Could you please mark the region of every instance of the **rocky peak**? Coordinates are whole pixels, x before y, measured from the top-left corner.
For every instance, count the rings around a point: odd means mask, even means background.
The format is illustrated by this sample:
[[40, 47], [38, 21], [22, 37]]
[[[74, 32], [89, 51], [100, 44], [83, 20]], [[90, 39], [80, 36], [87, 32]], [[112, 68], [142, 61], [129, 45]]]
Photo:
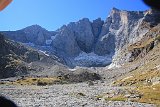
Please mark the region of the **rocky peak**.
[[91, 21], [87, 18], [82, 18], [84, 19], [79, 20], [79, 22], [89, 22]]
[[50, 32], [38, 25], [34, 25], [27, 27], [21, 30], [21, 31], [25, 33], [26, 37], [28, 40], [29, 41], [38, 45], [45, 45], [46, 41], [46, 40], [51, 39], [52, 33]]
[[92, 27], [91, 23], [88, 18], [82, 18], [84, 19], [77, 21], [79, 22], [73, 22], [66, 26], [75, 33], [75, 35], [77, 43], [81, 50], [87, 53], [91, 52], [92, 51], [92, 47], [94, 42], [94, 36], [92, 31]]
[[92, 25], [93, 32], [95, 39], [95, 43], [98, 38], [101, 32], [102, 27], [104, 23], [104, 22], [101, 18], [97, 18], [99, 19], [93, 20]]
[[117, 8], [113, 7], [111, 11], [111, 14], [115, 14], [113, 13], [118, 12], [122, 11]]
[[[109, 16], [106, 21], [106, 23], [109, 19], [112, 25], [115, 24], [114, 25], [116, 24], [117, 25], [123, 24], [121, 25], [126, 25], [134, 20], [139, 20], [139, 19], [144, 17], [144, 12], [142, 11], [132, 11], [120, 10], [116, 8], [113, 8]], [[118, 26], [116, 27], [117, 26], [112, 26], [114, 30], [115, 29], [116, 29], [120, 28]]]
[[23, 29], [22, 30], [26, 33], [27, 33], [34, 32], [32, 33], [40, 31], [42, 30], [47, 31], [45, 28], [43, 28], [39, 25], [32, 25], [27, 27]]

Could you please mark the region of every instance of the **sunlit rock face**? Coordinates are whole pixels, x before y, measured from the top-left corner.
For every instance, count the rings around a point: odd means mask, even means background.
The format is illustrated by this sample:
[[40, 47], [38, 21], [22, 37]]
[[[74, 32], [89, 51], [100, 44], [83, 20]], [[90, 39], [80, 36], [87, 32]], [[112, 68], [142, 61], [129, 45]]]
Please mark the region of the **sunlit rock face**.
[[[144, 16], [144, 12], [138, 11], [125, 11], [119, 10], [115, 8], [114, 7], [110, 14], [108, 18], [106, 19], [110, 21], [108, 22], [107, 20], [106, 26], [107, 27], [104, 27], [104, 32], [105, 31], [106, 28], [110, 33], [111, 34], [115, 36], [115, 54], [113, 58], [111, 66], [119, 66], [127, 61], [128, 61], [129, 54], [126, 54], [125, 51], [126, 51], [129, 44], [132, 44], [136, 42], [142, 38], [148, 31], [148, 29], [146, 28], [141, 28], [140, 26], [143, 20]], [[109, 29], [108, 27], [109, 25]]]
[[[151, 29], [159, 24], [160, 20], [159, 16], [160, 14], [155, 10], [142, 11], [124, 11], [113, 8], [110, 15], [107, 19], [108, 21], [109, 19], [111, 23], [112, 22], [109, 28], [104, 31], [109, 30], [110, 33], [111, 31], [111, 34], [115, 35], [115, 54], [112, 60], [112, 64], [110, 66], [114, 67], [116, 66], [118, 67], [129, 61], [133, 54], [129, 51], [129, 47], [133, 44], [135, 44], [141, 41], [142, 42], [144, 42], [144, 38], [149, 38], [155, 36], [156, 36], [155, 32], [150, 32], [150, 28]], [[118, 20], [120, 21], [117, 21]]]

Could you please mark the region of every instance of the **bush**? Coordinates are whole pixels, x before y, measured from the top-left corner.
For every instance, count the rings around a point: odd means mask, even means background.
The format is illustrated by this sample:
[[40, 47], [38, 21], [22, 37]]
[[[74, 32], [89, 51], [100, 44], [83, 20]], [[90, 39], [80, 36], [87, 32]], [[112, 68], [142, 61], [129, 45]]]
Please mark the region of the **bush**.
[[45, 86], [49, 84], [46, 82], [44, 82], [40, 80], [38, 80], [37, 83], [38, 86]]
[[159, 35], [154, 39], [160, 41], [160, 35]]

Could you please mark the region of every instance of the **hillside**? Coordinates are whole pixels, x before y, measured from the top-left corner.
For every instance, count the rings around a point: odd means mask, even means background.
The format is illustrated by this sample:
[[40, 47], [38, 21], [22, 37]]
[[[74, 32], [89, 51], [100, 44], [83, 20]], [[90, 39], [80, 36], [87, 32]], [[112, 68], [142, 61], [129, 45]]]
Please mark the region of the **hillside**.
[[[61, 65], [62, 61], [55, 56], [50, 56], [50, 57], [43, 53], [31, 48], [27, 47], [20, 43], [6, 39], [3, 34], [0, 34], [0, 78], [5, 78], [10, 77], [21, 76], [33, 74], [37, 72], [38, 71], [39, 73], [35, 75], [41, 74], [41, 72], [43, 72], [48, 69], [48, 67], [55, 65], [63, 66]], [[38, 63], [38, 67], [37, 65]]]

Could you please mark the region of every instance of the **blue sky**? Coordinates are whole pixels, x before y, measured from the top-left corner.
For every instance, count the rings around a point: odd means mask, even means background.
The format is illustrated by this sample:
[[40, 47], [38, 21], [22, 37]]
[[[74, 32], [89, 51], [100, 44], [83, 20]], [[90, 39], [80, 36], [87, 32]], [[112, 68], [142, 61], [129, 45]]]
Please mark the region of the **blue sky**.
[[62, 25], [67, 24], [70, 22], [74, 22], [79, 20], [85, 17], [85, 18], [89, 18], [91, 21], [99, 17], [105, 20], [109, 13], [112, 8], [115, 7], [119, 9], [126, 10], [147, 10], [148, 8], [147, 6], [143, 4], [141, 0], [13, 0], [13, 1], [6, 9], [1, 12], [0, 13], [0, 31], [9, 30], [17, 30], [32, 25], [37, 24], [51, 31], [55, 30], [62, 26]]

